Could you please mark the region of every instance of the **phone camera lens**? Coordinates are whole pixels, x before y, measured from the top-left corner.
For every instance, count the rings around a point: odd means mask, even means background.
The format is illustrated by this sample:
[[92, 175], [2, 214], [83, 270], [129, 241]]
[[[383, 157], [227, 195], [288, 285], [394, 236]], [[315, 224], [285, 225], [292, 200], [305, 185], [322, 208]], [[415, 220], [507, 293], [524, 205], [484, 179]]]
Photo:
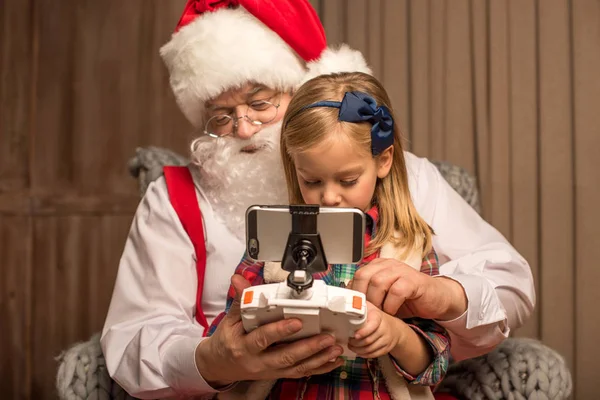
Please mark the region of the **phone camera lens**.
[[250, 256], [254, 258], [255, 258], [258, 256], [259, 250], [258, 241], [255, 239], [250, 239], [248, 245], [248, 251]]

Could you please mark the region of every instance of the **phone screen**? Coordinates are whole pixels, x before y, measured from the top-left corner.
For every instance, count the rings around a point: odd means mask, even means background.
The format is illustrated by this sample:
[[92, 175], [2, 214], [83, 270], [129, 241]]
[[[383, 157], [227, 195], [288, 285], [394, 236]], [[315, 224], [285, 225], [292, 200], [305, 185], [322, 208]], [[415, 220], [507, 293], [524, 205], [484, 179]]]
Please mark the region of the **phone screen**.
[[[348, 264], [357, 263], [362, 260], [364, 249], [365, 215], [361, 210], [354, 208], [344, 208], [320, 207], [317, 219], [317, 229], [320, 235], [326, 257], [329, 264]], [[292, 217], [287, 206], [253, 206], [248, 209], [246, 216], [247, 252], [254, 259], [260, 261], [281, 262], [283, 257], [288, 238], [292, 225]]]

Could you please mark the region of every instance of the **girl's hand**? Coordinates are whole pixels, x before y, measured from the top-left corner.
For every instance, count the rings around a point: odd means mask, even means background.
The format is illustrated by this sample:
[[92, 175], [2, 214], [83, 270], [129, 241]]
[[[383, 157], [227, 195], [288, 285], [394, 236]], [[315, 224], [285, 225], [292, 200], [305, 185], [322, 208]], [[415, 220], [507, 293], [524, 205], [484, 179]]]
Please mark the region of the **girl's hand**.
[[390, 353], [399, 343], [403, 329], [398, 324], [406, 325], [403, 321], [384, 312], [367, 301], [367, 320], [364, 326], [356, 332], [354, 338], [350, 338], [348, 345], [349, 349], [357, 354], [357, 356], [364, 358], [375, 358]]

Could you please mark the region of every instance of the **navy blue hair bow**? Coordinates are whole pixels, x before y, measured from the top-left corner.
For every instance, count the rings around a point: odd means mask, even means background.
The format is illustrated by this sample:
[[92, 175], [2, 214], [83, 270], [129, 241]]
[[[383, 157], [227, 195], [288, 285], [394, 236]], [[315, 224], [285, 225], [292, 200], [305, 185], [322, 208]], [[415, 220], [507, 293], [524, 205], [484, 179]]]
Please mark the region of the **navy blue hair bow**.
[[392, 145], [394, 140], [393, 127], [394, 122], [389, 110], [385, 105], [377, 106], [376, 101], [370, 96], [362, 92], [355, 91], [351, 92], [346, 92], [341, 102], [331, 101], [319, 101], [303, 108], [305, 109], [319, 107], [332, 107], [340, 109], [339, 116], [339, 121], [350, 122], [361, 122], [365, 121], [371, 123], [372, 154], [376, 156]]

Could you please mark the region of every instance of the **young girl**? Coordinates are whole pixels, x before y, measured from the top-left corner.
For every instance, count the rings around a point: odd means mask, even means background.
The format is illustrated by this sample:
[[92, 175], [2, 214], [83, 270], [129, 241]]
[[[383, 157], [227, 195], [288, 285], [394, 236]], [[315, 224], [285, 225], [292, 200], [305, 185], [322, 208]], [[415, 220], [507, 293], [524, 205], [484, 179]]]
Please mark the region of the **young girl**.
[[[356, 270], [377, 257], [395, 258], [430, 275], [438, 274], [437, 258], [432, 248], [432, 231], [415, 211], [408, 188], [407, 174], [399, 130], [394, 124], [389, 99], [381, 84], [370, 75], [359, 73], [341, 73], [320, 76], [305, 83], [294, 96], [284, 118], [281, 139], [281, 152], [291, 204], [318, 204], [331, 207], [358, 207], [367, 214], [367, 225], [365, 257], [360, 265], [331, 265], [327, 272], [314, 276], [330, 285], [349, 286]], [[348, 360], [331, 373], [298, 379], [283, 379], [262, 386], [268, 398], [341, 399], [375, 398], [380, 399], [410, 399], [433, 398], [429, 387], [438, 384], [446, 372], [449, 356], [449, 339], [444, 330], [431, 321], [416, 318], [403, 320], [388, 314], [368, 303], [366, 324], [349, 341], [349, 348], [357, 354], [356, 360]], [[254, 285], [286, 280], [286, 273], [276, 264], [263, 265], [245, 259], [235, 272], [244, 276]], [[235, 292], [230, 289], [229, 310]]]

